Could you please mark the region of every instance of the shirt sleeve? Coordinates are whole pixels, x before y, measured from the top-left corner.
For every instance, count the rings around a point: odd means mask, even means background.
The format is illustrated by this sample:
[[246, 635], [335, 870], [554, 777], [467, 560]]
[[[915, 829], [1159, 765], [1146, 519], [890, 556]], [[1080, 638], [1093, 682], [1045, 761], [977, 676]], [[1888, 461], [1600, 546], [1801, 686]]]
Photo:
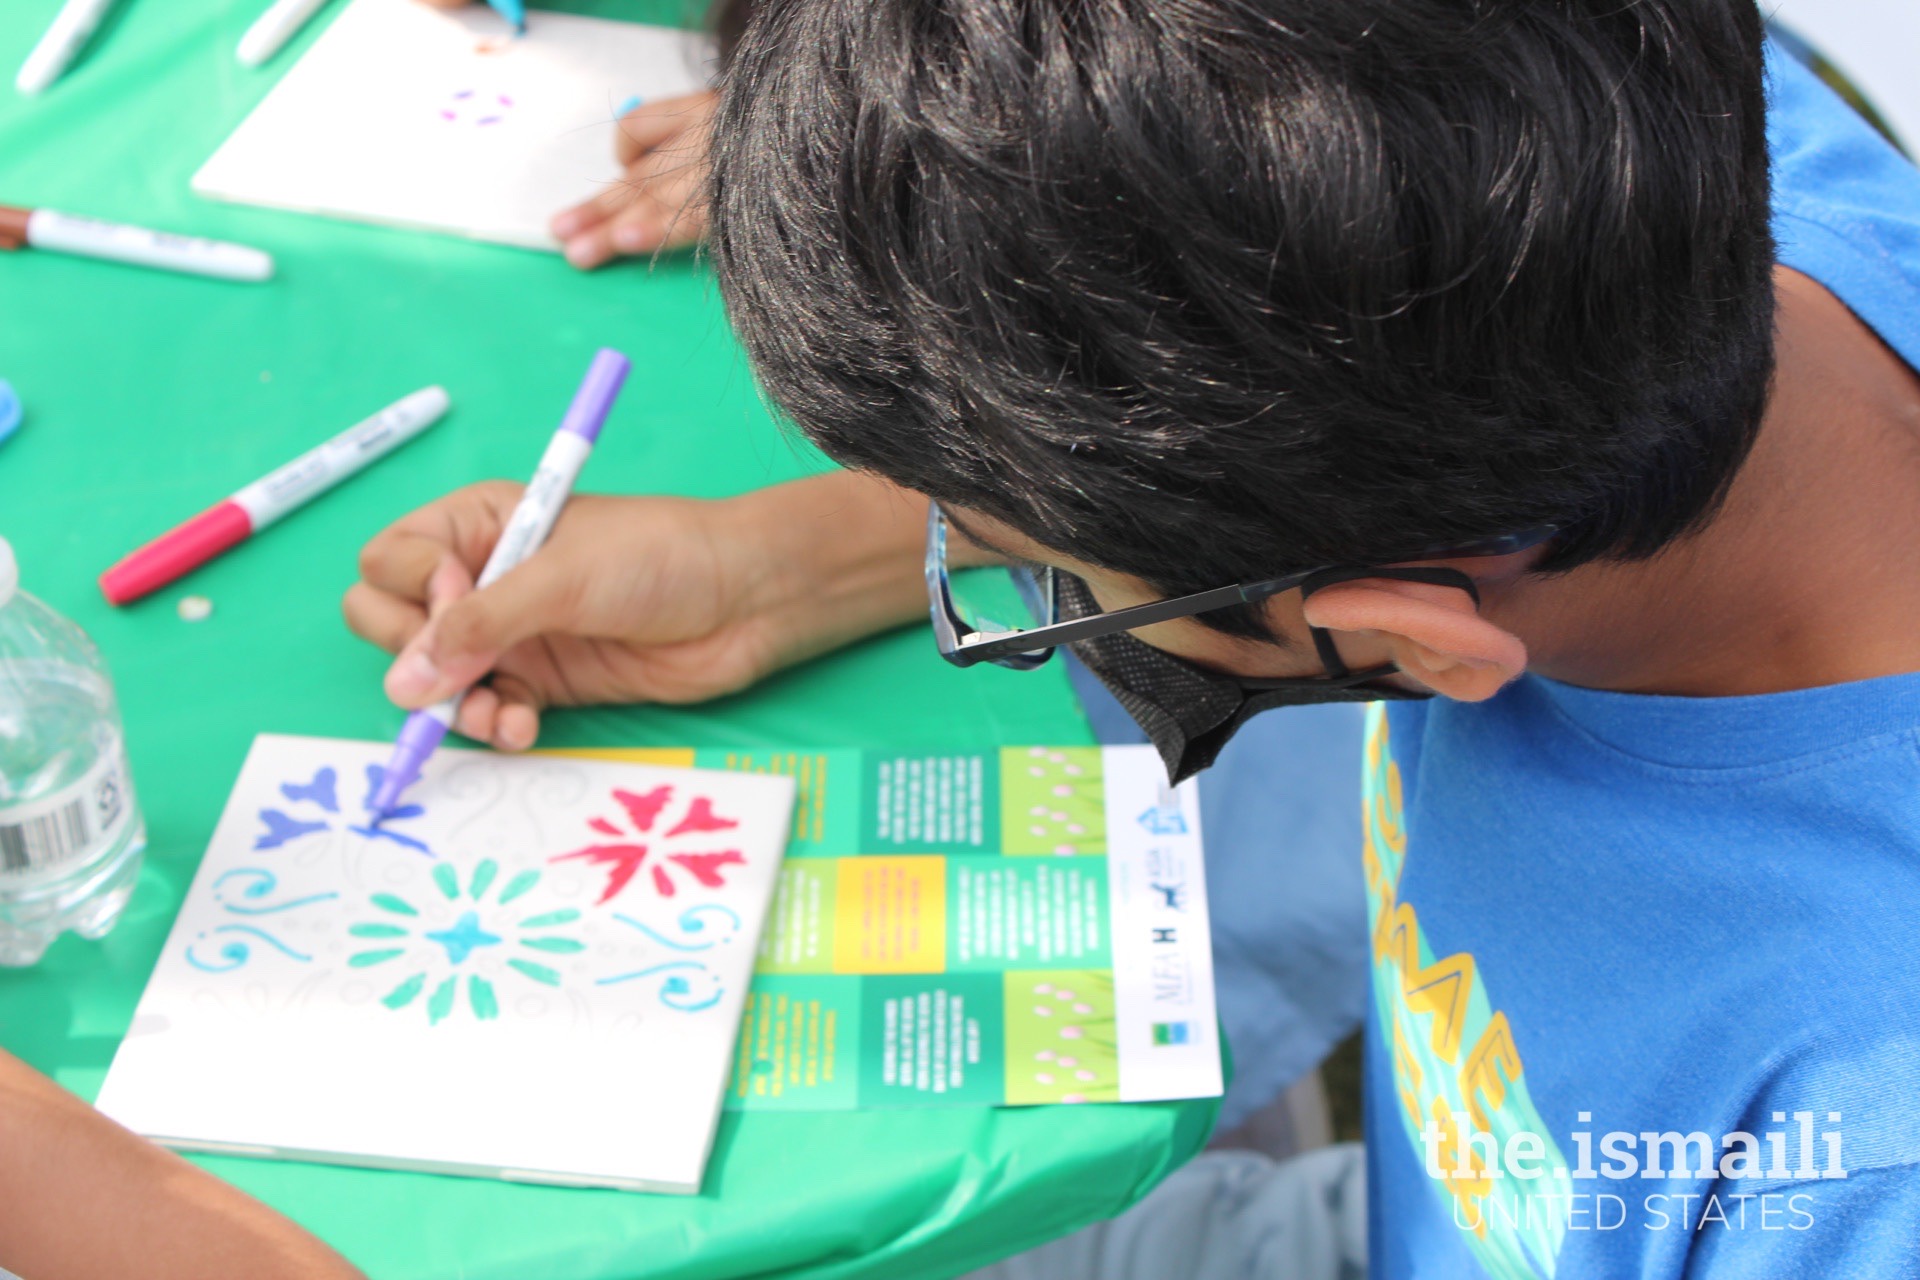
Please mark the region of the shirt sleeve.
[[1780, 262], [1818, 280], [1911, 362], [1920, 363], [1920, 171], [1803, 65], [1775, 45], [1768, 52], [1769, 86], [1768, 132], [1772, 166], [1773, 227]]

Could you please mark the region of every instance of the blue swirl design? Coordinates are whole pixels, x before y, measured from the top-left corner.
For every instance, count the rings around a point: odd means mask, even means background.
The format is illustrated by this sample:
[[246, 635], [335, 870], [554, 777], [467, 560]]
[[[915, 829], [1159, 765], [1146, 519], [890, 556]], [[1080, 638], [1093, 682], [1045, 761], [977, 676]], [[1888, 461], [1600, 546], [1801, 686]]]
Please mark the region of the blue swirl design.
[[711, 981], [711, 994], [702, 1000], [693, 994], [693, 987], [685, 978], [676, 976], [663, 983], [659, 996], [663, 1004], [678, 1011], [691, 1013], [701, 1011], [716, 1005], [724, 995], [724, 989], [716, 978], [709, 974]]
[[239, 878], [246, 882], [239, 890], [239, 897], [247, 899], [261, 899], [277, 891], [277, 879], [272, 872], [261, 868], [237, 868], [224, 873], [215, 880], [213, 891], [215, 900], [229, 913], [247, 916], [271, 915], [339, 897], [338, 892], [326, 892], [279, 903], [250, 906], [229, 901], [222, 895], [222, 888], [230, 881]]
[[[227, 972], [245, 966], [252, 957], [252, 948], [244, 938], [230, 939], [218, 947], [218, 959], [226, 963], [214, 963], [202, 959], [194, 953], [194, 948], [208, 939], [204, 932], [187, 947], [186, 959], [191, 966], [209, 973]], [[290, 958], [303, 963], [312, 961], [312, 956], [296, 950], [264, 930], [254, 926], [233, 924], [218, 926], [210, 932], [217, 934], [244, 934], [259, 939]]]
[[[596, 985], [610, 985], [662, 974], [669, 975], [661, 982], [656, 994], [663, 1005], [680, 1012], [698, 1012], [716, 1005], [724, 994], [724, 985], [704, 964], [694, 961], [669, 961], [632, 972], [596, 980]], [[703, 980], [697, 984], [689, 979], [696, 975]]]
[[191, 967], [208, 973], [217, 973], [230, 971], [244, 965], [251, 957], [250, 948], [242, 941], [230, 941], [218, 949], [218, 958], [226, 963], [217, 963], [204, 960], [195, 954], [195, 948], [207, 939], [203, 933], [189, 945], [184, 956]]
[[[621, 913], [613, 913], [616, 920], [641, 932], [659, 944], [680, 952], [691, 953], [705, 951], [729, 941], [739, 932], [741, 925], [740, 917], [730, 908], [720, 904], [705, 904], [689, 908], [680, 914], [676, 922], [682, 937], [678, 939], [668, 937], [641, 921]], [[709, 940], [687, 941], [689, 937], [703, 933], [708, 925], [702, 917], [709, 914], [717, 914], [725, 918], [730, 929], [724, 935]]]

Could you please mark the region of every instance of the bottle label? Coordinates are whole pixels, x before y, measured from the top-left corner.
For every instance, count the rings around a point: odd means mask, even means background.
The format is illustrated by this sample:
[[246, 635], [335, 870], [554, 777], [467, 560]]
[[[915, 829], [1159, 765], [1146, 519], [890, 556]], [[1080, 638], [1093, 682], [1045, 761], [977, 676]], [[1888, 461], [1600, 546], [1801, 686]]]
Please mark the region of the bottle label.
[[50, 796], [0, 810], [0, 882], [38, 878], [48, 871], [85, 861], [89, 855], [112, 846], [122, 835], [134, 812], [123, 751], [119, 746], [101, 756], [85, 776]]

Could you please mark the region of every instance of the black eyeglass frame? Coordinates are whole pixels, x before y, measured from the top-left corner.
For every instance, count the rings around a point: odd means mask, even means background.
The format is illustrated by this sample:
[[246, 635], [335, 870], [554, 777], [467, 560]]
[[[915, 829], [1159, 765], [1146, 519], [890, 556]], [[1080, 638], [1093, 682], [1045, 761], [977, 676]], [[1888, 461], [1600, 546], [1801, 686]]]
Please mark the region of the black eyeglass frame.
[[[1236, 605], [1257, 603], [1294, 588], [1320, 573], [1357, 571], [1343, 566], [1318, 566], [1269, 579], [1230, 585], [1060, 622], [1058, 572], [1049, 565], [1036, 575], [1045, 620], [1040, 626], [992, 632], [978, 630], [965, 621], [954, 604], [946, 552], [948, 521], [938, 502], [929, 501], [925, 566], [932, 624], [939, 653], [948, 663], [965, 668], [985, 661], [1014, 670], [1032, 670], [1044, 664], [1060, 646]], [[1399, 558], [1404, 561], [1504, 555], [1536, 546], [1555, 535], [1552, 527], [1535, 529], [1432, 548]]]

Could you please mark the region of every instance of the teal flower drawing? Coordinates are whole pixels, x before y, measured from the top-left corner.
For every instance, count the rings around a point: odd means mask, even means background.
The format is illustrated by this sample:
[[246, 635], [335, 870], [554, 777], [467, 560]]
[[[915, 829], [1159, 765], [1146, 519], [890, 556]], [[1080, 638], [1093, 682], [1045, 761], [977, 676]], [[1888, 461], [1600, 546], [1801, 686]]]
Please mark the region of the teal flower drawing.
[[463, 1001], [473, 1017], [483, 1021], [498, 1018], [500, 1007], [494, 981], [525, 981], [551, 987], [562, 985], [562, 975], [548, 960], [585, 951], [586, 944], [574, 935], [582, 914], [573, 907], [533, 912], [514, 906], [539, 884], [541, 871], [525, 870], [498, 885], [499, 864], [489, 858], [476, 864], [463, 887], [458, 869], [445, 862], [432, 867], [432, 877], [439, 896], [413, 901], [393, 893], [376, 893], [368, 900], [375, 917], [352, 924], [346, 932], [364, 945], [346, 961], [351, 968], [383, 970], [397, 975], [395, 984], [379, 1001], [394, 1012], [424, 1007], [430, 1025], [437, 1025], [458, 1011]]

